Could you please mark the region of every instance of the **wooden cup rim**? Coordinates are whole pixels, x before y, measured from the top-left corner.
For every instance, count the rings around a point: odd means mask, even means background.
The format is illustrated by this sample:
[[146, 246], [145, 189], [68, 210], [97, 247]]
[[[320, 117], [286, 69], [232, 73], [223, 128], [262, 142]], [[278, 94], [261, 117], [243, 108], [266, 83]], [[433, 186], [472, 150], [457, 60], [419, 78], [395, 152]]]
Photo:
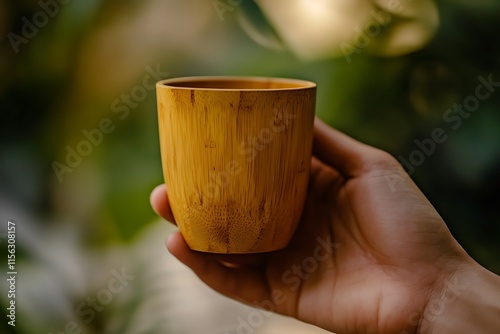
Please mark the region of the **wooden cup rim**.
[[316, 88], [316, 83], [310, 81], [298, 79], [271, 77], [219, 76], [192, 76], [188, 77], [181, 77], [162, 80], [157, 82], [157, 88], [166, 88], [184, 90], [224, 91], [281, 91], [300, 90]]

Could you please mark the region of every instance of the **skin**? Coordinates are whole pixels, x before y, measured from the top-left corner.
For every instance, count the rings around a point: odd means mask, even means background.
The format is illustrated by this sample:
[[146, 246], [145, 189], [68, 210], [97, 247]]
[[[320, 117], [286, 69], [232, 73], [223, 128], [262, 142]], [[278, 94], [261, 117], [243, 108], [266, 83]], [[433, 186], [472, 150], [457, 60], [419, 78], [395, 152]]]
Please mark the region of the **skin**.
[[[460, 302], [447, 302], [443, 310], [429, 312], [429, 301], [433, 301], [447, 291], [450, 282], [462, 282], [474, 272], [482, 270], [467, 254], [451, 235], [444, 221], [394, 158], [387, 153], [359, 142], [315, 120], [314, 155], [311, 162], [311, 172], [307, 198], [302, 218], [296, 233], [286, 249], [266, 254], [236, 256], [199, 253], [190, 250], [178, 231], [167, 238], [167, 246], [171, 253], [196, 273], [203, 282], [222, 294], [251, 305], [262, 306], [275, 312], [296, 318], [337, 333], [429, 333], [436, 328], [443, 328], [435, 315], [456, 314], [451, 310], [460, 306]], [[168, 201], [168, 189], [163, 184], [154, 190], [151, 196], [152, 207], [158, 214], [171, 222], [175, 223]], [[315, 256], [315, 250], [321, 245], [317, 239], [333, 241], [330, 249], [324, 248]], [[312, 256], [318, 266], [308, 266], [304, 260]]]

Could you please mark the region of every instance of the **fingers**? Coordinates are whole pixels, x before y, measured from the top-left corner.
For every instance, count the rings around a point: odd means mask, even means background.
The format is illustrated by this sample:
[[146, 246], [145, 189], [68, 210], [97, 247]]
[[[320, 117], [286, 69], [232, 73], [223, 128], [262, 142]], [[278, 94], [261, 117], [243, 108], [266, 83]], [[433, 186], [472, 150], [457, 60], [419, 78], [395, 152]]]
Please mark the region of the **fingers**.
[[344, 179], [340, 173], [335, 169], [327, 165], [316, 157], [314, 155], [311, 160], [311, 172], [310, 176], [309, 187], [312, 187], [312, 191], [317, 198], [325, 197], [326, 199], [336, 189], [335, 185], [341, 186], [344, 181]]
[[218, 259], [217, 255], [192, 251], [188, 246], [179, 232], [175, 232], [167, 238], [167, 247], [172, 254], [188, 267], [192, 269], [197, 276], [210, 287], [224, 295], [249, 304], [256, 304], [258, 301], [268, 299], [270, 294], [266, 287], [265, 278], [260, 270], [251, 267], [244, 269], [234, 269], [223, 265]]
[[152, 192], [150, 196], [150, 202], [153, 209], [158, 215], [175, 224], [175, 220], [171, 210], [170, 205], [168, 200], [167, 191], [165, 184], [161, 184], [155, 188]]
[[364, 144], [332, 128], [317, 118], [315, 119], [314, 140], [314, 155], [324, 162], [340, 172], [343, 176], [348, 177], [356, 176], [365, 171], [367, 166], [370, 165], [370, 160], [375, 158], [379, 154], [379, 150]]

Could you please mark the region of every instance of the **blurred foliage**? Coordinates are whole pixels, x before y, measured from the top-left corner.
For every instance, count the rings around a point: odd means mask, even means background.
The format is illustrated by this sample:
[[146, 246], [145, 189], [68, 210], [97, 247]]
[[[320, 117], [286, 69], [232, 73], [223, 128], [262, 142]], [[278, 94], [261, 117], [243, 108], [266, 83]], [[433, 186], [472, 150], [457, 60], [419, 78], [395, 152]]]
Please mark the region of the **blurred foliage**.
[[[441, 24], [431, 43], [417, 52], [394, 58], [375, 57], [363, 52], [354, 55], [350, 65], [342, 56], [304, 62], [288, 51], [276, 32], [265, 24], [265, 17], [254, 5], [246, 4], [226, 12], [222, 21], [209, 0], [179, 0], [117, 1], [113, 0], [71, 1], [61, 6], [55, 16], [15, 52], [7, 36], [10, 31], [22, 36], [23, 17], [32, 18], [41, 8], [36, 0], [0, 0], [0, 173], [1, 225], [8, 219], [15, 219], [26, 227], [19, 236], [18, 262], [24, 269], [26, 291], [34, 294], [23, 298], [55, 309], [45, 319], [33, 318], [33, 326], [23, 322], [15, 329], [21, 333], [62, 328], [83, 296], [105, 284], [107, 275], [117, 262], [124, 262], [141, 277], [134, 283], [134, 294], [118, 298], [115, 317], [102, 313], [87, 332], [131, 332], [133, 327], [121, 313], [134, 314], [148, 298], [144, 292], [150, 282], [141, 275], [152, 261], [139, 256], [145, 243], [140, 233], [152, 228], [155, 215], [149, 207], [149, 193], [154, 186], [162, 182], [154, 90], [147, 90], [147, 96], [122, 119], [113, 110], [113, 102], [142, 84], [149, 68], [159, 68], [170, 77], [193, 75], [239, 75], [295, 77], [318, 82], [317, 115], [331, 125], [364, 142], [405, 157], [417, 148], [413, 140], [428, 138], [436, 127], [446, 129], [449, 138], [411, 175], [440, 212], [455, 236], [471, 255], [487, 268], [500, 273], [500, 125], [500, 89], [487, 100], [454, 132], [443, 120], [444, 112], [474, 92], [478, 77], [492, 74], [495, 81], [500, 81], [500, 42], [498, 38], [500, 3], [496, 0], [437, 0]], [[115, 127], [71, 173], [65, 173], [60, 183], [51, 165], [55, 161], [64, 162], [68, 146], [74, 148], [85, 138], [82, 131], [96, 129], [103, 118], [109, 118]], [[250, 25], [280, 48], [265, 48], [254, 42], [242, 29], [238, 11], [244, 10]], [[32, 316], [41, 310], [27, 307], [24, 314]], [[156, 258], [154, 264], [162, 266], [163, 258]], [[110, 325], [108, 316], [118, 321]]]

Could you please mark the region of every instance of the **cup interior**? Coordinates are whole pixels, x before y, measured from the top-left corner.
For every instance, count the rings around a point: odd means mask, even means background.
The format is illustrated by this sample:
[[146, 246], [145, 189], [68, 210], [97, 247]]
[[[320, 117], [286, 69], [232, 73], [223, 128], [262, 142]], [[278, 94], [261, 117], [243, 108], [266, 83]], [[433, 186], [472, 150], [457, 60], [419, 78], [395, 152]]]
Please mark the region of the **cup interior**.
[[183, 78], [171, 79], [160, 81], [159, 84], [170, 87], [190, 89], [223, 90], [289, 90], [309, 88], [317, 86], [312, 82], [302, 80], [278, 78], [267, 78], [251, 77], [247, 78], [243, 77], [187, 77]]

